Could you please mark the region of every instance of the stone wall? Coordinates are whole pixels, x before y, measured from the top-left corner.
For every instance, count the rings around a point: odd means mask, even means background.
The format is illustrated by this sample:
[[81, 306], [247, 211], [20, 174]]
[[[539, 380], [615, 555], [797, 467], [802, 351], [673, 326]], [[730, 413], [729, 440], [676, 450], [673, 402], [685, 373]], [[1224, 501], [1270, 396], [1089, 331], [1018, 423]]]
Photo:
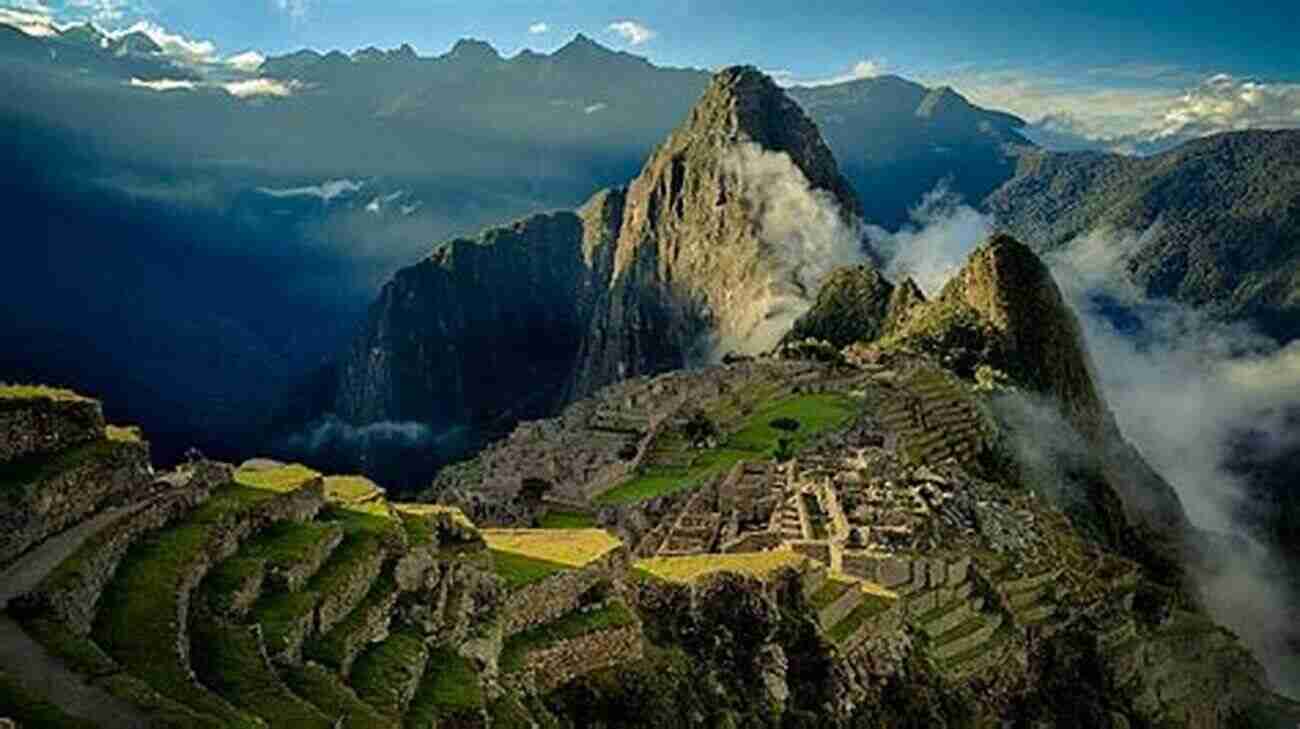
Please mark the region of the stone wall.
[[30, 456], [53, 453], [103, 438], [105, 430], [105, 423], [100, 403], [92, 400], [64, 400], [32, 399], [12, 400], [0, 399], [0, 464]]
[[927, 557], [913, 555], [889, 554], [860, 550], [845, 550], [842, 559], [842, 568], [846, 574], [877, 583], [892, 589], [909, 587], [915, 590], [934, 589], [942, 587], [953, 587], [965, 581], [970, 573], [971, 561], [969, 557], [944, 557], [936, 555]]
[[103, 507], [111, 504], [137, 501], [148, 495], [151, 476], [148, 446], [144, 443], [101, 440], [96, 442], [82, 444], [55, 456], [48, 462], [18, 476], [19, 483], [7, 486], [7, 503], [0, 503], [0, 565], [6, 564], [40, 542], [84, 520]]
[[589, 565], [557, 574], [510, 594], [505, 598], [502, 608], [503, 630], [507, 638], [530, 628], [554, 621], [578, 608], [583, 594], [601, 582], [617, 582], [625, 572], [629, 560], [625, 547], [619, 547]]
[[44, 618], [62, 624], [75, 634], [84, 637], [90, 634], [97, 605], [104, 589], [113, 576], [129, 548], [144, 535], [167, 526], [181, 518], [208, 499], [214, 487], [230, 480], [234, 471], [218, 464], [201, 464], [171, 491], [159, 497], [136, 512], [117, 521], [86, 542], [74, 557], [64, 563], [29, 594], [19, 597], [10, 608], [21, 614]]
[[389, 553], [383, 548], [375, 550], [364, 559], [357, 562], [339, 589], [331, 593], [322, 595], [316, 611], [318, 629], [323, 635], [344, 619], [365, 597], [378, 577]]
[[643, 655], [644, 647], [640, 625], [632, 625], [616, 629], [594, 632], [532, 652], [524, 659], [523, 674], [530, 678], [537, 691], [545, 693], [564, 685], [580, 677], [601, 669], [640, 659]]
[[734, 539], [723, 543], [720, 547], [720, 551], [724, 553], [743, 553], [768, 551], [780, 546], [783, 540], [780, 534], [771, 531], [745, 533]]

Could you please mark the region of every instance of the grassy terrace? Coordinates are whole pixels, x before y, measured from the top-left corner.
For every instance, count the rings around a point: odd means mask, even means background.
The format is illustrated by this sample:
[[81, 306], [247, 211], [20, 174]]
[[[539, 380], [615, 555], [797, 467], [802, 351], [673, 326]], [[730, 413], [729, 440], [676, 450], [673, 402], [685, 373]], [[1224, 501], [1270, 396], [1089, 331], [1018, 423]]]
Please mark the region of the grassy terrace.
[[[846, 424], [859, 411], [859, 404], [848, 395], [837, 393], [819, 393], [787, 396], [743, 417], [738, 429], [731, 433], [718, 448], [689, 452], [692, 456], [689, 466], [646, 465], [631, 479], [599, 496], [596, 503], [615, 505], [632, 503], [692, 488], [710, 479], [725, 473], [741, 460], [766, 460], [773, 457], [782, 439], [788, 439], [792, 454], [811, 444], [819, 435]], [[690, 446], [679, 434], [667, 433], [655, 447], [664, 452], [677, 451], [685, 452]], [[799, 422], [799, 428], [792, 433], [773, 427], [772, 422], [783, 419], [790, 419]]]
[[575, 511], [551, 509], [540, 519], [539, 527], [543, 529], [561, 530], [578, 529], [587, 529], [597, 527], [597, 523], [593, 515]]
[[96, 724], [69, 716], [52, 704], [28, 693], [9, 675], [0, 670], [0, 716], [16, 720], [23, 729], [94, 729]]
[[828, 636], [832, 642], [838, 645], [854, 635], [867, 621], [888, 611], [897, 601], [871, 592], [864, 592], [863, 602], [841, 621], [832, 627], [828, 632]]
[[809, 600], [809, 604], [813, 609], [818, 611], [832, 604], [847, 592], [855, 587], [854, 583], [833, 579], [829, 579]]
[[776, 550], [764, 552], [736, 554], [708, 554], [679, 557], [655, 557], [638, 561], [635, 566], [637, 570], [670, 582], [689, 583], [696, 581], [707, 575], [722, 572], [732, 572], [765, 580], [783, 568], [800, 568], [807, 562], [807, 558], [792, 551]]
[[507, 590], [512, 592], [541, 581], [551, 576], [572, 569], [565, 565], [529, 557], [512, 552], [492, 550], [492, 554], [495, 573], [503, 579]]
[[401, 686], [410, 684], [413, 677], [422, 674], [428, 658], [428, 650], [420, 636], [409, 630], [392, 633], [386, 640], [371, 647], [357, 660], [352, 672], [351, 680], [359, 697], [383, 714], [396, 717], [401, 714], [405, 707], [399, 692]]
[[0, 465], [0, 498], [20, 499], [26, 488], [43, 483], [69, 470], [97, 461], [110, 459], [119, 446], [118, 442], [106, 439], [76, 446], [53, 455], [46, 454], [32, 455]]
[[583, 567], [599, 559], [620, 546], [621, 542], [602, 529], [547, 530], [490, 530], [483, 530], [484, 538], [491, 549], [498, 552], [510, 552], [534, 559], [556, 563], [571, 567]]
[[193, 638], [196, 648], [194, 652], [195, 670], [203, 683], [235, 705], [266, 720], [270, 726], [301, 727], [305, 729], [330, 729], [332, 722], [285, 687], [264, 660], [256, 638], [247, 626], [232, 625], [215, 620], [197, 621]]
[[345, 504], [353, 504], [375, 499], [382, 495], [383, 491], [372, 481], [360, 476], [330, 476], [325, 479], [325, 485], [327, 497], [330, 501]]
[[285, 676], [286, 682], [292, 690], [329, 715], [345, 717], [340, 729], [398, 729], [398, 724], [391, 719], [382, 716], [367, 704], [359, 699], [352, 690], [344, 685], [337, 675], [317, 665], [308, 663], [302, 667], [288, 672]]
[[273, 525], [243, 547], [238, 555], [222, 562], [205, 578], [204, 593], [213, 609], [223, 610], [229, 608], [229, 600], [232, 594], [257, 574], [271, 568], [288, 568], [311, 559], [319, 545], [339, 528], [334, 525], [316, 522], [303, 524], [286, 522]]
[[92, 399], [67, 389], [38, 385], [0, 383], [0, 400], [41, 400], [70, 402], [87, 401]]
[[500, 666], [503, 673], [510, 673], [519, 671], [529, 653], [572, 639], [595, 632], [628, 626], [636, 622], [635, 615], [620, 602], [612, 602], [603, 608], [589, 612], [575, 611], [558, 620], [523, 632], [509, 638], [504, 645], [500, 658]]
[[[239, 711], [234, 711], [188, 679], [188, 667], [181, 665], [174, 649], [178, 633], [176, 615], [185, 575], [194, 564], [205, 558], [214, 532], [221, 523], [299, 486], [301, 479], [265, 478], [250, 484], [247, 479], [215, 489], [210, 499], [174, 527], [155, 533], [133, 545], [103, 595], [94, 628], [94, 637], [109, 655], [164, 696], [235, 726], [253, 726], [251, 718]], [[78, 561], [76, 555], [60, 569]]]
[[438, 726], [440, 718], [477, 710], [483, 706], [484, 699], [478, 676], [470, 662], [463, 657], [447, 649], [438, 649], [431, 654], [424, 678], [414, 699], [405, 714], [405, 726], [409, 729], [432, 729]]

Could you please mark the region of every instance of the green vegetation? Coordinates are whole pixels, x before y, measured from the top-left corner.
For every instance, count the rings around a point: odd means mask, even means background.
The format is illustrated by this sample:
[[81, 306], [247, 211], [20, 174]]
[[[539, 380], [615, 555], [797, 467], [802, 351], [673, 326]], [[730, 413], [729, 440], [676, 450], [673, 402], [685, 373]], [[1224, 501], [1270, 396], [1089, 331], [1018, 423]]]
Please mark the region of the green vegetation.
[[539, 521], [539, 527], [543, 529], [585, 529], [598, 527], [596, 520], [592, 515], [583, 512], [555, 509], [550, 509]]
[[73, 634], [65, 624], [38, 617], [23, 621], [23, 630], [53, 655], [61, 659], [71, 669], [78, 673], [90, 676], [106, 675], [119, 669], [117, 664], [110, 658], [90, 639]]
[[868, 593], [864, 593], [861, 604], [847, 616], [828, 631], [828, 636], [833, 643], [838, 645], [854, 635], [869, 620], [888, 611], [896, 601], [885, 597]]
[[809, 603], [813, 610], [818, 611], [832, 604], [849, 590], [855, 588], [855, 583], [830, 579], [810, 598]]
[[382, 491], [372, 480], [359, 476], [330, 476], [325, 479], [326, 496], [335, 503], [352, 504], [374, 499], [382, 495]]
[[284, 492], [293, 490], [305, 484], [312, 479], [320, 477], [320, 473], [301, 465], [293, 464], [273, 468], [259, 469], [242, 468], [236, 472], [235, 477], [236, 482], [253, 488]]
[[431, 654], [423, 680], [416, 695], [404, 716], [407, 728], [426, 727], [437, 727], [439, 718], [480, 709], [485, 703], [477, 672], [467, 659], [448, 649], [438, 649]]
[[384, 573], [380, 575], [362, 601], [340, 622], [327, 633], [312, 641], [308, 646], [306, 652], [308, 658], [335, 668], [342, 668], [351, 639], [355, 638], [366, 626], [377, 609], [387, 604], [391, 606], [390, 600], [398, 591], [398, 587], [391, 574]]
[[[847, 423], [860, 408], [856, 401], [843, 393], [819, 393], [788, 396], [759, 409], [745, 417], [738, 430], [726, 438], [718, 448], [690, 451], [690, 443], [685, 439], [668, 434], [660, 438], [666, 442], [655, 444], [664, 450], [693, 455], [688, 466], [651, 465], [643, 467], [636, 476], [598, 497], [597, 503], [614, 505], [633, 503], [689, 489], [725, 473], [741, 460], [767, 460], [785, 442], [783, 450], [792, 456], [809, 445], [820, 435]], [[797, 430], [790, 430], [787, 421], [795, 421], [798, 425]]]
[[300, 668], [289, 671], [285, 676], [286, 682], [293, 691], [310, 702], [328, 715], [344, 717], [341, 729], [397, 729], [397, 723], [379, 714], [344, 685], [337, 675], [315, 664], [308, 663]]
[[263, 595], [255, 605], [252, 611], [254, 621], [262, 626], [264, 643], [273, 654], [286, 646], [295, 629], [315, 608], [319, 600], [319, 593], [309, 589], [298, 593], [279, 592]]
[[210, 499], [174, 527], [137, 542], [127, 554], [104, 592], [94, 627], [95, 639], [112, 657], [163, 695], [235, 726], [252, 726], [251, 718], [220, 701], [215, 696], [188, 679], [188, 671], [174, 651], [178, 633], [176, 624], [177, 602], [189, 573], [202, 560], [209, 559], [216, 530], [227, 520], [293, 488], [287, 480], [261, 480], [262, 487], [234, 483], [216, 489]]
[[517, 553], [497, 550], [491, 550], [495, 573], [504, 579], [507, 590], [514, 591], [543, 580], [550, 576], [572, 569], [564, 564], [528, 557]]
[[0, 717], [14, 719], [23, 729], [93, 729], [97, 724], [70, 716], [44, 699], [30, 694], [9, 675], [0, 670]]
[[195, 621], [193, 639], [196, 648], [193, 652], [194, 667], [201, 681], [233, 704], [264, 719], [272, 726], [330, 729], [332, 722], [285, 688], [264, 660], [256, 637], [249, 627], [226, 624], [218, 620]]
[[351, 681], [359, 697], [384, 714], [397, 717], [405, 707], [400, 688], [410, 684], [413, 677], [422, 676], [429, 652], [422, 638], [412, 631], [406, 630], [393, 633], [385, 640], [371, 647], [356, 661], [351, 676]]
[[38, 385], [31, 385], [0, 383], [0, 400], [42, 400], [72, 402], [81, 401], [89, 401], [92, 399], [67, 389]]
[[27, 487], [39, 485], [73, 469], [97, 462], [110, 460], [117, 449], [121, 447], [119, 442], [105, 439], [76, 446], [53, 455], [39, 454], [17, 459], [8, 463], [0, 464], [0, 493], [12, 499], [21, 497]]
[[118, 426], [109, 424], [105, 427], [105, 437], [112, 441], [130, 443], [143, 443], [143, 432], [138, 426]]
[[588, 612], [574, 611], [556, 621], [530, 629], [509, 638], [504, 645], [500, 658], [500, 666], [503, 673], [517, 672], [521, 669], [528, 654], [541, 649], [595, 632], [620, 628], [634, 624], [637, 617], [621, 602], [614, 601], [602, 608]]

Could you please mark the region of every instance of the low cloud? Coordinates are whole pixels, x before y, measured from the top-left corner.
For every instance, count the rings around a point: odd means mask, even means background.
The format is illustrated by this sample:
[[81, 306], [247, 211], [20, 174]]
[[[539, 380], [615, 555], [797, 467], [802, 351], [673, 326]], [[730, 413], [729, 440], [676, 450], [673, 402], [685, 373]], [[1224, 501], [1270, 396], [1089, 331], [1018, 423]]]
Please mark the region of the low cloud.
[[414, 422], [382, 422], [361, 426], [354, 426], [331, 415], [304, 431], [289, 438], [289, 447], [297, 451], [315, 453], [331, 447], [368, 448], [380, 443], [411, 447], [427, 444], [436, 437], [433, 430], [425, 424]]
[[238, 71], [249, 73], [256, 72], [264, 63], [266, 59], [263, 55], [255, 51], [248, 51], [243, 53], [232, 56], [224, 60], [224, 64]]
[[883, 75], [887, 72], [888, 65], [884, 59], [868, 59], [857, 60], [851, 67], [840, 73], [826, 78], [800, 79], [792, 72], [786, 69], [780, 69], [768, 72], [779, 85], [789, 87], [794, 86], [813, 87], [839, 84]]
[[633, 46], [641, 45], [652, 40], [659, 34], [654, 30], [635, 20], [621, 20], [608, 25], [607, 30], [620, 36]]
[[147, 89], [160, 92], [164, 92], [180, 90], [194, 90], [199, 85], [195, 82], [190, 80], [164, 79], [150, 80], [143, 80], [136, 78], [131, 78], [129, 84], [130, 86]]
[[538, 35], [549, 33], [550, 27], [546, 22], [537, 22], [530, 25], [528, 29], [529, 34]]
[[305, 19], [309, 15], [315, 0], [273, 0], [274, 5], [277, 9], [296, 21]]
[[767, 276], [748, 282], [756, 288], [730, 292], [737, 308], [730, 317], [732, 329], [723, 333], [713, 349], [716, 357], [731, 351], [753, 354], [772, 349], [801, 315], [810, 309], [824, 280], [833, 270], [867, 261], [860, 224], [846, 219], [835, 198], [825, 190], [813, 189], [803, 173], [786, 153], [769, 152], [752, 143], [738, 147], [723, 164], [755, 211], [758, 237], [769, 250]]
[[54, 37], [72, 24], [59, 24], [53, 19], [51, 9], [38, 3], [30, 3], [18, 7], [0, 8], [0, 24], [14, 27], [30, 36], [37, 37]]
[[301, 83], [294, 81], [283, 81], [266, 78], [251, 79], [222, 83], [221, 87], [229, 94], [241, 99], [261, 97], [270, 97], [281, 98], [290, 96], [301, 87]]
[[274, 188], [258, 187], [258, 191], [266, 195], [276, 198], [316, 197], [327, 203], [337, 198], [358, 192], [363, 189], [364, 183], [346, 179], [326, 181], [318, 185], [289, 188]]
[[884, 262], [886, 275], [896, 281], [910, 276], [928, 297], [936, 295], [947, 281], [958, 272], [976, 246], [993, 232], [993, 220], [961, 202], [960, 197], [950, 192], [945, 183], [941, 183], [934, 190], [926, 194], [916, 208], [911, 211], [911, 222], [893, 233], [876, 226], [866, 228], [868, 241]]
[[109, 39], [118, 40], [135, 32], [145, 35], [161, 48], [164, 54], [177, 60], [191, 64], [206, 64], [215, 62], [217, 49], [215, 44], [210, 41], [187, 38], [182, 34], [171, 32], [157, 24], [149, 21], [140, 21], [124, 29], [107, 32]]
[[596, 113], [608, 108], [608, 104], [601, 102], [596, 102], [598, 103], [591, 104], [583, 108], [583, 112], [588, 115]]

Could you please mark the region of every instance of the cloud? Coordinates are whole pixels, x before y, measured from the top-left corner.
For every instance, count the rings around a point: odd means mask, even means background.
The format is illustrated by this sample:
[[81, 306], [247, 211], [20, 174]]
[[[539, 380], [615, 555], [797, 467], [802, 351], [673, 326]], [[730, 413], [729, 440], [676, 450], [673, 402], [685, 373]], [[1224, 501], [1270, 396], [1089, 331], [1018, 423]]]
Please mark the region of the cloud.
[[274, 0], [274, 4], [277, 9], [286, 14], [295, 21], [304, 19], [309, 15], [315, 0]]
[[360, 426], [354, 426], [333, 416], [329, 416], [303, 432], [290, 437], [289, 444], [294, 450], [315, 453], [330, 447], [345, 447], [355, 449], [365, 449], [381, 443], [410, 447], [426, 445], [435, 439], [435, 434], [429, 426], [416, 422], [394, 422], [386, 421]]
[[620, 36], [634, 46], [643, 44], [657, 37], [658, 33], [654, 30], [635, 20], [621, 20], [608, 25], [607, 30]]
[[1081, 74], [1008, 68], [974, 70], [966, 69], [921, 78], [928, 83], [945, 83], [960, 89], [974, 103], [1015, 113], [1031, 122], [1023, 131], [1027, 137], [1046, 148], [1061, 151], [1087, 149], [1145, 155], [1167, 150], [1187, 141], [1212, 134], [1247, 129], [1300, 128], [1300, 84], [1239, 78], [1226, 74], [1201, 77], [1172, 66], [1134, 65], [1091, 69]]
[[292, 188], [274, 188], [258, 187], [258, 191], [269, 196], [276, 198], [315, 197], [327, 202], [331, 201], [339, 197], [358, 192], [364, 188], [364, 183], [346, 179], [339, 179], [326, 181], [318, 185]]
[[976, 246], [990, 235], [993, 229], [992, 219], [963, 204], [959, 197], [949, 192], [946, 184], [941, 182], [935, 189], [924, 196], [921, 202], [911, 213], [912, 222], [893, 234], [877, 226], [868, 226], [866, 230], [868, 240], [884, 261], [886, 275], [895, 280], [911, 277], [928, 297], [938, 293], [947, 280], [957, 273]]
[[91, 19], [101, 24], [116, 23], [124, 19], [128, 14], [135, 15], [151, 15], [156, 12], [149, 3], [132, 0], [66, 0], [63, 5], [66, 12], [79, 17]]
[[50, 37], [57, 36], [61, 30], [65, 29], [69, 25], [57, 23], [53, 18], [51, 9], [39, 3], [26, 3], [14, 7], [0, 8], [0, 24], [14, 27], [30, 36], [39, 37]]
[[249, 51], [229, 57], [224, 60], [225, 65], [242, 72], [251, 73], [256, 72], [265, 62], [265, 56], [255, 51]]
[[211, 41], [191, 39], [177, 33], [170, 32], [157, 24], [149, 21], [140, 21], [124, 29], [107, 32], [108, 37], [117, 40], [133, 33], [140, 33], [148, 37], [161, 48], [164, 54], [181, 61], [193, 64], [207, 64], [215, 61], [217, 48]]
[[772, 349], [800, 316], [810, 309], [825, 278], [834, 270], [867, 261], [859, 223], [847, 220], [831, 193], [813, 188], [803, 173], [786, 153], [769, 152], [750, 142], [735, 149], [724, 161], [724, 168], [735, 180], [736, 187], [755, 210], [758, 239], [768, 248], [766, 275], [748, 282], [750, 289], [731, 291], [731, 304], [736, 310], [728, 318], [732, 329], [720, 333], [712, 349], [715, 358], [730, 352], [756, 354]]
[[778, 84], [784, 86], [799, 86], [812, 87], [838, 84], [883, 75], [888, 68], [887, 63], [884, 59], [863, 59], [858, 61], [842, 73], [827, 78], [813, 79], [798, 79], [794, 73], [785, 68], [768, 72]]
[[224, 83], [220, 85], [227, 93], [238, 98], [273, 97], [288, 97], [302, 85], [297, 81], [283, 81], [266, 78], [257, 78]]
[[608, 108], [608, 104], [601, 102], [597, 102], [583, 108], [583, 112], [588, 115], [593, 114]]
[[528, 34], [539, 35], [549, 33], [550, 27], [546, 22], [536, 22], [528, 26]]
[[194, 90], [198, 85], [195, 81], [187, 80], [165, 79], [149, 80], [142, 80], [138, 78], [132, 78], [129, 83], [130, 86], [142, 88], [162, 92], [178, 90]]

